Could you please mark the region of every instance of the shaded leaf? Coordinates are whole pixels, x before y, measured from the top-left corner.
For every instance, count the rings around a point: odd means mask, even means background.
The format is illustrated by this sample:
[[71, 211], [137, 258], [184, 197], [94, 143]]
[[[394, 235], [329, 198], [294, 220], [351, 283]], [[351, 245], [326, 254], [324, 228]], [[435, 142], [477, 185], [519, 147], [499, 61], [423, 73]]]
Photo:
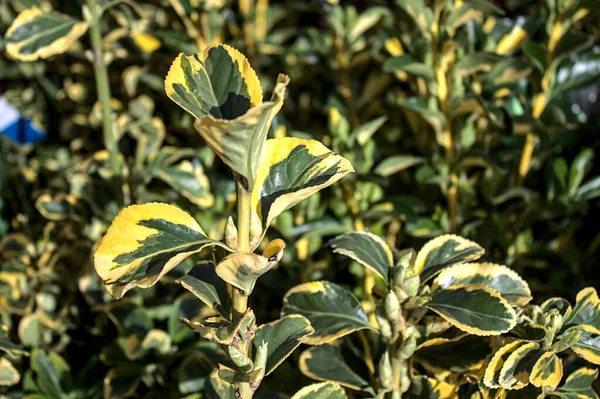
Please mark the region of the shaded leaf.
[[333, 252], [347, 256], [375, 272], [388, 283], [390, 270], [393, 266], [393, 255], [391, 250], [385, 242], [379, 237], [371, 233], [365, 232], [352, 232], [336, 237], [327, 244], [333, 247]]
[[365, 311], [351, 292], [333, 283], [323, 281], [305, 283], [297, 286], [288, 291], [283, 300], [282, 316], [293, 314], [299, 314], [306, 317], [316, 332], [312, 335], [305, 338], [303, 342], [314, 345], [318, 345], [329, 342], [358, 330], [365, 329], [376, 330], [368, 321]]
[[256, 349], [265, 342], [268, 344], [267, 367], [265, 371], [265, 376], [274, 371], [300, 344], [304, 338], [311, 335], [314, 331], [309, 322], [306, 318], [300, 315], [289, 315], [267, 324], [262, 325], [257, 329], [253, 343]]

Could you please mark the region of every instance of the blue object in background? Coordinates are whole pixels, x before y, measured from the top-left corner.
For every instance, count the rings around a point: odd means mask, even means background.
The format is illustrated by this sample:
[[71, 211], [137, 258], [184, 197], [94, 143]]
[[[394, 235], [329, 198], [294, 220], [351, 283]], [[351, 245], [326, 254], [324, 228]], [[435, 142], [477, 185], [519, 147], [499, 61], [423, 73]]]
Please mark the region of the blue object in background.
[[46, 136], [44, 132], [30, 120], [21, 116], [18, 110], [7, 101], [6, 98], [0, 96], [0, 134], [12, 140], [21, 144], [34, 144], [43, 140]]

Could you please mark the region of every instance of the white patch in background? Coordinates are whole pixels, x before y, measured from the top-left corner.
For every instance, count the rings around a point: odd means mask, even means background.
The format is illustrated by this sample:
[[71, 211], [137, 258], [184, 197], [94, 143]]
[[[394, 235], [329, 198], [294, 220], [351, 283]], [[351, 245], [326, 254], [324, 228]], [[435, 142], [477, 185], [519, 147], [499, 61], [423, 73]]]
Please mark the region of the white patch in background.
[[8, 102], [5, 97], [0, 97], [0, 131], [1, 131], [17, 122], [20, 118], [20, 115], [17, 109]]

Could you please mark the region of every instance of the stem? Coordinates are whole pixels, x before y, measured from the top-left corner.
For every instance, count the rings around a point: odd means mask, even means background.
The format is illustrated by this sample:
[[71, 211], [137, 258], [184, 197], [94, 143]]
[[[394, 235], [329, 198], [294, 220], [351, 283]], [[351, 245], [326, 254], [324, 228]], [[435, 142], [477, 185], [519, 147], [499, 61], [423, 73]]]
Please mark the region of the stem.
[[[250, 194], [242, 185], [239, 181], [236, 183], [237, 195], [237, 219], [238, 241], [238, 252], [247, 252], [250, 250], [249, 239], [251, 202], [250, 201]], [[247, 296], [243, 295], [238, 289], [233, 288], [233, 301], [234, 317], [239, 317], [247, 311]]]
[[[236, 181], [237, 201], [237, 219], [238, 241], [238, 252], [246, 252], [250, 251], [249, 234], [250, 227], [251, 195], [243, 186], [240, 181]], [[247, 311], [248, 297], [235, 287], [232, 287], [233, 313], [234, 321], [237, 321]], [[249, 383], [236, 383], [236, 391], [238, 399], [252, 399], [254, 391]], [[251, 340], [247, 345], [249, 356], [252, 346]]]
[[96, 0], [86, 0], [89, 11], [89, 21], [91, 39], [93, 51], [93, 63], [97, 89], [98, 99], [101, 103], [104, 144], [109, 153], [109, 158], [112, 171], [115, 176], [120, 175], [120, 169], [118, 159], [118, 138], [113, 129], [112, 116], [112, 112], [110, 107], [111, 95], [108, 74], [103, 55], [102, 42], [102, 37], [100, 29], [97, 2]]

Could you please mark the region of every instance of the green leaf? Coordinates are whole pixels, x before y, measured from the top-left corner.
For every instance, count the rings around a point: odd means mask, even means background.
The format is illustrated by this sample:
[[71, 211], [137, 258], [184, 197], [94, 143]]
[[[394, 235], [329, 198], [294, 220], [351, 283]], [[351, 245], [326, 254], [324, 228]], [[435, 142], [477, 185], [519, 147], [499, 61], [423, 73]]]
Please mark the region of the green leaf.
[[62, 357], [55, 353], [51, 353], [47, 356], [41, 349], [35, 349], [31, 355], [31, 368], [36, 374], [36, 379], [37, 385], [41, 391], [51, 399], [67, 398], [66, 392], [68, 391], [70, 380], [70, 370], [69, 366]]
[[386, 122], [388, 118], [386, 116], [382, 116], [366, 123], [353, 130], [350, 134], [350, 141], [351, 143], [355, 142], [362, 146], [364, 146], [367, 142], [378, 129]]
[[28, 353], [16, 344], [9, 340], [6, 334], [7, 334], [4, 328], [0, 328], [0, 351], [4, 351], [9, 357], [13, 359], [17, 359], [21, 354], [26, 354]]
[[509, 304], [496, 291], [484, 286], [455, 286], [448, 289], [438, 291], [433, 294], [431, 299], [425, 306], [434, 311], [458, 328], [471, 334], [478, 335], [497, 335], [507, 332], [515, 326], [517, 320], [515, 312]]
[[45, 59], [55, 55], [67, 52], [88, 29], [87, 22], [78, 21], [67, 15], [55, 12], [47, 12], [35, 7], [22, 11], [13, 21], [4, 38], [4, 43], [7, 54], [12, 58], [21, 61], [35, 61], [39, 59]]
[[333, 247], [333, 252], [347, 256], [375, 272], [389, 284], [390, 270], [393, 266], [393, 255], [391, 250], [385, 242], [379, 237], [371, 233], [365, 232], [354, 232], [338, 236], [327, 244]]
[[459, 285], [484, 285], [496, 291], [513, 306], [524, 306], [532, 299], [531, 292], [528, 285], [517, 273], [505, 266], [489, 263], [467, 263], [453, 266], [442, 271], [435, 280], [433, 286], [433, 291], [439, 287], [443, 289]]
[[124, 364], [111, 369], [108, 372], [104, 378], [104, 397], [113, 398], [122, 398], [134, 395], [137, 388], [141, 381], [143, 370], [137, 364]]
[[257, 329], [253, 343], [256, 349], [265, 342], [268, 344], [267, 367], [265, 371], [266, 376], [275, 370], [300, 344], [302, 340], [311, 335], [314, 331], [308, 319], [300, 315], [289, 315], [267, 324], [262, 325]]
[[591, 52], [578, 57], [576, 60], [568, 60], [562, 63], [557, 69], [555, 82], [551, 92], [551, 99], [559, 95], [575, 88], [592, 84], [600, 79], [600, 53], [595, 53]]
[[415, 353], [415, 359], [425, 367], [429, 371], [435, 374], [448, 371], [456, 373], [463, 372], [479, 368], [492, 350], [490, 346], [489, 339], [472, 335], [461, 335], [454, 338], [435, 338], [427, 340], [418, 346]]
[[483, 248], [476, 243], [456, 235], [442, 235], [431, 240], [426, 243], [417, 254], [414, 267], [416, 274], [420, 274], [422, 283], [424, 283], [439, 273], [446, 268], [456, 264], [468, 262], [477, 259], [482, 256], [484, 252]]
[[0, 358], [0, 386], [11, 386], [17, 384], [21, 378], [21, 376], [17, 369], [14, 366], [8, 359], [3, 357], [4, 358]]
[[467, 54], [457, 62], [453, 69], [454, 74], [458, 77], [465, 77], [472, 74], [480, 72], [489, 72], [496, 63], [503, 58], [493, 53], [480, 52], [476, 53]]
[[364, 379], [362, 373], [358, 372], [348, 363], [346, 355], [339, 346], [325, 345], [320, 345], [308, 349], [303, 352], [300, 357], [299, 365], [301, 372], [310, 378], [321, 381], [331, 381], [352, 389], [365, 391], [374, 394], [368, 381]]
[[222, 279], [217, 276], [213, 262], [207, 261], [203, 261], [194, 266], [188, 273], [176, 281], [197, 297], [208, 306], [217, 311], [224, 317], [228, 318], [230, 314], [231, 303], [226, 284]]
[[242, 177], [247, 190], [251, 191], [254, 186], [255, 176], [264, 156], [266, 138], [273, 119], [282, 107], [289, 78], [284, 75], [279, 75], [271, 101], [262, 104], [262, 93], [257, 76], [244, 56], [232, 47], [225, 45], [214, 45], [201, 53], [187, 57], [181, 54], [173, 62], [165, 81], [167, 95], [175, 102], [197, 118], [194, 126], [214, 152], [236, 173]]
[[493, 92], [500, 88], [516, 84], [519, 80], [528, 76], [532, 71], [532, 67], [526, 62], [512, 58], [508, 58], [502, 60], [495, 64], [493, 68], [485, 75], [485, 84], [489, 86], [486, 90]]
[[431, 8], [427, 6], [423, 0], [396, 0], [396, 4], [404, 10], [413, 20], [421, 32], [422, 36], [426, 38], [430, 38], [430, 32], [433, 21], [433, 13]]
[[583, 180], [588, 171], [591, 169], [594, 156], [593, 149], [587, 148], [580, 152], [575, 158], [571, 165], [570, 169], [568, 185], [568, 191], [570, 197], [575, 195]]
[[365, 311], [360, 305], [359, 301], [353, 296], [351, 292], [333, 283], [323, 281], [305, 283], [297, 286], [288, 291], [284, 297], [283, 302], [282, 315], [299, 314], [306, 317], [316, 332], [312, 335], [302, 341], [312, 345], [318, 345], [329, 342], [358, 330], [367, 329], [376, 330], [369, 322]]
[[374, 169], [374, 173], [378, 174], [382, 176], [389, 176], [411, 167], [417, 165], [425, 163], [426, 159], [422, 157], [410, 155], [396, 155], [394, 156], [387, 157]]
[[492, 3], [485, 0], [465, 0], [461, 6], [453, 9], [446, 20], [446, 26], [451, 29], [455, 30], [471, 21], [475, 21], [481, 23], [486, 16], [496, 14], [502, 15], [504, 14], [503, 10], [499, 8]]
[[335, 383], [329, 382], [325, 382], [321, 383], [317, 383], [306, 386], [294, 394], [291, 399], [347, 399], [344, 389], [339, 385]]
[[347, 174], [354, 171], [349, 161], [331, 151], [319, 142], [315, 140], [288, 137], [267, 140], [266, 155], [257, 172], [256, 184], [251, 197], [251, 204], [260, 217], [266, 229], [278, 215], [315, 193], [339, 180]]
[[433, 69], [426, 64], [416, 61], [408, 55], [402, 55], [387, 59], [383, 65], [383, 71], [389, 73], [397, 71], [403, 71], [411, 75], [430, 81], [434, 81], [435, 78]]
[[548, 67], [547, 56], [547, 49], [539, 43], [533, 41], [529, 41], [523, 45], [523, 51], [530, 61], [539, 72], [544, 73]]
[[558, 65], [558, 64], [572, 55], [580, 52], [594, 45], [595, 41], [594, 37], [590, 36], [590, 35], [575, 29], [569, 29], [563, 34], [555, 48], [552, 58], [553, 65]]
[[593, 383], [598, 376], [598, 370], [587, 368], [579, 368], [570, 374], [563, 385], [557, 390], [551, 393], [561, 398], [568, 399], [598, 399], [598, 396], [592, 386]]
[[146, 288], [152, 286], [165, 274], [190, 255], [200, 251], [207, 246], [216, 245], [227, 249], [225, 244], [208, 238], [196, 221], [188, 214], [171, 205], [158, 203], [151, 203], [142, 205], [132, 205], [122, 210], [114, 220], [99, 245], [94, 255], [94, 264], [96, 271], [102, 279], [109, 293], [118, 300], [129, 290], [135, 286]]
[[436, 135], [436, 139], [439, 143], [443, 143], [443, 133], [447, 122], [445, 116], [439, 111], [429, 109], [420, 99], [414, 97], [406, 100], [399, 105], [407, 111], [413, 112], [420, 116], [425, 122], [431, 126]]

